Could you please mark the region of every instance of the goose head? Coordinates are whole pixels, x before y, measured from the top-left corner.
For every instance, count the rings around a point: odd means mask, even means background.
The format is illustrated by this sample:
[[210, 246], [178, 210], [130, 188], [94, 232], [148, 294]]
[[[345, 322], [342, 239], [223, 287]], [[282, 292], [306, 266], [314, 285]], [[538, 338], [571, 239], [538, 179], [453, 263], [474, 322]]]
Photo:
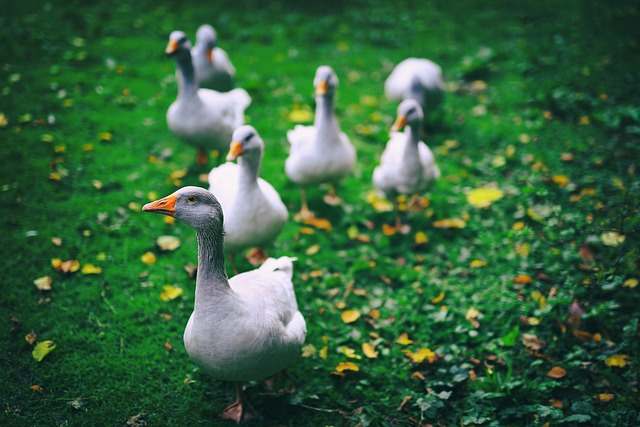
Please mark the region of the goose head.
[[249, 125], [244, 125], [237, 128], [233, 133], [229, 152], [226, 159], [228, 161], [232, 161], [240, 156], [253, 157], [257, 157], [259, 158], [264, 148], [264, 142], [254, 127]]
[[217, 35], [214, 29], [211, 25], [205, 24], [199, 27], [196, 33], [196, 46], [204, 46], [206, 53], [206, 57], [209, 63], [213, 63], [213, 51], [217, 44]]
[[315, 76], [314, 81], [315, 92], [317, 96], [333, 95], [338, 84], [338, 78], [336, 74], [333, 69], [329, 66], [318, 66]]
[[413, 128], [419, 128], [424, 116], [422, 108], [417, 100], [407, 99], [400, 103], [397, 110], [397, 116], [391, 131], [400, 131], [408, 125]]
[[190, 56], [191, 44], [188, 39], [185, 33], [181, 31], [173, 31], [170, 35], [168, 44], [166, 48], [165, 53], [170, 57], [176, 57], [179, 61], [179, 59], [188, 57], [190, 61]]
[[223, 224], [223, 213], [222, 208], [215, 196], [204, 188], [192, 186], [188, 186], [180, 189], [170, 195], [158, 200], [145, 204], [142, 209], [143, 211], [167, 215], [175, 218], [191, 226], [197, 230], [207, 230], [211, 228], [219, 229], [221, 235]]

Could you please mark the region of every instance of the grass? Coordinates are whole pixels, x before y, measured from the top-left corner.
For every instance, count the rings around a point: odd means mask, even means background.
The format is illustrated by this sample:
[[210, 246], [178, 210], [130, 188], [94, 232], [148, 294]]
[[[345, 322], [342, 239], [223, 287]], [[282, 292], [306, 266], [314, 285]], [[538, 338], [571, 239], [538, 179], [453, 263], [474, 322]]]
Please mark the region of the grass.
[[[139, 212], [140, 205], [184, 185], [203, 185], [192, 149], [183, 145], [166, 130], [165, 113], [176, 93], [173, 62], [162, 55], [170, 30], [183, 29], [192, 37], [199, 23], [213, 23], [238, 70], [238, 83], [254, 98], [246, 117], [268, 144], [261, 175], [277, 188], [292, 212], [299, 208], [299, 191], [283, 174], [291, 109], [313, 107], [312, 78], [318, 64], [332, 64], [340, 79], [337, 115], [359, 152], [358, 170], [338, 187], [346, 205], [332, 208], [322, 202], [323, 189], [310, 189], [311, 208], [333, 225], [330, 232], [291, 221], [269, 253], [298, 256], [295, 271], [297, 299], [309, 326], [305, 353], [292, 368], [299, 390], [292, 396], [270, 396], [259, 382], [248, 389], [267, 426], [369, 425], [637, 425], [640, 420], [638, 396], [638, 294], [640, 93], [637, 2], [425, 2], [322, 2], [306, 9], [291, 1], [264, 5], [250, 0], [205, 6], [195, 1], [162, 6], [147, 1], [3, 3], [0, 74], [1, 154], [0, 207], [4, 243], [0, 249], [0, 365], [0, 422], [4, 425], [227, 425], [215, 417], [234, 398], [232, 385], [211, 380], [192, 365], [182, 346], [182, 332], [193, 303], [193, 282], [182, 267], [195, 261], [195, 237], [191, 228]], [[429, 193], [427, 209], [402, 213], [411, 233], [386, 235], [382, 227], [394, 218], [367, 202], [373, 172], [397, 107], [383, 98], [382, 83], [394, 64], [411, 55], [431, 58], [442, 66], [449, 87], [443, 108], [429, 124], [431, 144], [443, 176]], [[465, 198], [470, 189], [498, 187], [505, 196], [485, 208], [473, 208]], [[102, 267], [100, 274], [62, 273], [51, 268], [54, 257]], [[53, 340], [58, 347], [38, 363], [25, 336], [33, 330], [40, 341]], [[165, 234], [177, 236], [183, 244], [174, 252], [159, 252], [154, 239]], [[184, 295], [167, 303], [159, 298], [163, 285], [183, 287]], [[418, 364], [405, 354], [427, 348], [436, 354]], [[40, 291], [32, 282], [42, 276], [52, 277], [52, 291]], [[444, 219], [465, 220], [465, 229], [437, 227]], [[354, 362], [360, 370], [333, 374], [340, 362]], [[344, 323], [341, 314], [352, 309], [362, 314], [354, 323]], [[375, 344], [376, 358], [365, 357], [362, 344]], [[153, 251], [158, 262], [147, 266], [140, 257]], [[428, 244], [415, 245], [416, 233], [426, 233]], [[178, 183], [173, 172], [188, 170]], [[412, 343], [396, 342], [405, 332]]]

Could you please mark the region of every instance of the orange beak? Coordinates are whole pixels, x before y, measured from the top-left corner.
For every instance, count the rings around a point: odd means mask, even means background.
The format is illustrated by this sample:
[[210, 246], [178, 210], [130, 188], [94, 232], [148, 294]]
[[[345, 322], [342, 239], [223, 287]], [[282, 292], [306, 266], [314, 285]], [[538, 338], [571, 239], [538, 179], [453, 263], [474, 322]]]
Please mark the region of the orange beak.
[[317, 86], [316, 89], [316, 95], [321, 96], [325, 95], [327, 91], [327, 82], [325, 81], [320, 81]]
[[227, 161], [232, 161], [234, 160], [244, 152], [243, 146], [242, 146], [241, 142], [237, 141], [233, 141], [230, 146], [230, 149], [228, 154], [226, 158]]
[[178, 41], [174, 40], [170, 40], [166, 48], [165, 53], [169, 55], [170, 54], [174, 53], [177, 50], [178, 46]]
[[156, 213], [163, 214], [170, 216], [174, 216], [175, 212], [175, 205], [178, 197], [175, 193], [168, 196], [158, 200], [145, 204], [142, 209], [143, 211]]
[[405, 117], [403, 116], [398, 116], [392, 127], [391, 131], [398, 131], [402, 130], [406, 126], [407, 122]]
[[206, 53], [206, 57], [209, 63], [212, 64], [213, 62], [213, 49], [211, 48], [207, 48]]

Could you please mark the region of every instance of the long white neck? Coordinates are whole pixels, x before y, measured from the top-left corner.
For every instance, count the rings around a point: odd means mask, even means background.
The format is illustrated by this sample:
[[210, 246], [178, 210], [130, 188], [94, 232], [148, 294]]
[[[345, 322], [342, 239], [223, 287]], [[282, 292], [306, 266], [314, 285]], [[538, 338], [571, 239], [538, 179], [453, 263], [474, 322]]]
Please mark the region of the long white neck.
[[248, 189], [256, 187], [258, 184], [258, 178], [261, 161], [262, 153], [254, 151], [253, 152], [245, 154], [238, 158], [238, 165], [240, 169], [239, 178], [239, 188], [244, 189]]
[[404, 148], [403, 159], [411, 162], [415, 161], [419, 159], [418, 154], [418, 144], [421, 140], [420, 133], [420, 125], [416, 123], [411, 123], [405, 127], [404, 134], [406, 138], [407, 143]]
[[178, 99], [197, 98], [198, 84], [196, 80], [195, 72], [190, 52], [185, 52], [178, 57], [176, 59], [178, 78]]

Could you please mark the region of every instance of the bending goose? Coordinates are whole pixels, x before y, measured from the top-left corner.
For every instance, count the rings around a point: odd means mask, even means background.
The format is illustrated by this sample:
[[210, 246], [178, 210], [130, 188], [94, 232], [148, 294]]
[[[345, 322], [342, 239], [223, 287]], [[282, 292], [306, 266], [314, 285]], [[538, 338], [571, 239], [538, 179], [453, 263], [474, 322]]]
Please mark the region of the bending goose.
[[[315, 117], [313, 126], [297, 125], [286, 134], [291, 146], [290, 153], [285, 163], [285, 172], [290, 179], [301, 186], [301, 209], [300, 214], [303, 218], [314, 216], [307, 206], [305, 186], [323, 183], [335, 183], [349, 174], [353, 169], [356, 159], [356, 152], [348, 137], [341, 130], [334, 109], [334, 101], [338, 79], [332, 68], [328, 66], [320, 66], [317, 70], [314, 80], [316, 106]], [[325, 199], [326, 203], [335, 204], [340, 203], [340, 199], [336, 196], [332, 185], [329, 194]]]
[[208, 89], [199, 89], [196, 78], [190, 50], [191, 46], [185, 34], [181, 31], [175, 31], [171, 33], [166, 50], [167, 55], [175, 58], [178, 72], [178, 97], [170, 106], [167, 112], [167, 122], [170, 129], [174, 134], [184, 141], [195, 146], [198, 150], [196, 162], [203, 165], [207, 163], [207, 149], [227, 150], [233, 130], [244, 123], [244, 110], [249, 106], [251, 99], [247, 92], [240, 88], [223, 93]]
[[445, 87], [440, 66], [428, 59], [414, 58], [408, 58], [397, 64], [388, 77], [385, 82], [385, 94], [389, 100], [398, 102], [408, 99], [413, 99], [419, 102], [425, 115], [427, 115], [436, 109], [441, 102], [443, 98]]
[[191, 51], [194, 66], [197, 79], [201, 88], [207, 88], [223, 92], [230, 91], [234, 86], [235, 68], [224, 50], [217, 46], [217, 36], [216, 32], [212, 26], [206, 24], [199, 27], [196, 34], [196, 42]]
[[[229, 254], [232, 266], [236, 270], [233, 254], [248, 248], [258, 248], [251, 258], [264, 260], [266, 256], [262, 248], [274, 241], [286, 224], [288, 217], [288, 211], [277, 192], [270, 183], [259, 177], [259, 172], [264, 149], [264, 142], [254, 127], [245, 124], [234, 131], [227, 162], [211, 170], [208, 177], [210, 186], [209, 190], [216, 196], [222, 206], [225, 216], [225, 251]], [[237, 158], [238, 163], [230, 163]]]
[[299, 354], [305, 339], [306, 327], [305, 321], [298, 308], [292, 282], [293, 258], [283, 257], [277, 259], [269, 258], [260, 268], [237, 275], [228, 280], [225, 268], [223, 219], [223, 211], [215, 196], [204, 188], [187, 186], [162, 199], [146, 204], [142, 210], [171, 216], [195, 228], [198, 242], [198, 264], [194, 308], [184, 332], [184, 343], [187, 352], [196, 365], [215, 379], [236, 382], [237, 400], [223, 411], [220, 417], [231, 419], [238, 423], [256, 414], [242, 390], [241, 382], [267, 378], [285, 370]]
[[[422, 125], [423, 113], [419, 103], [415, 100], [409, 99], [400, 103], [397, 110], [397, 117], [392, 129], [389, 140], [381, 156], [380, 165], [375, 168], [373, 174], [373, 184], [380, 190], [385, 193], [386, 197], [394, 200], [396, 226], [399, 230], [401, 225], [398, 213], [396, 196], [400, 193], [416, 195], [426, 189], [432, 181], [440, 177], [440, 171], [435, 161], [434, 155], [430, 149], [421, 139], [420, 133]], [[404, 129], [403, 133], [398, 131]]]

